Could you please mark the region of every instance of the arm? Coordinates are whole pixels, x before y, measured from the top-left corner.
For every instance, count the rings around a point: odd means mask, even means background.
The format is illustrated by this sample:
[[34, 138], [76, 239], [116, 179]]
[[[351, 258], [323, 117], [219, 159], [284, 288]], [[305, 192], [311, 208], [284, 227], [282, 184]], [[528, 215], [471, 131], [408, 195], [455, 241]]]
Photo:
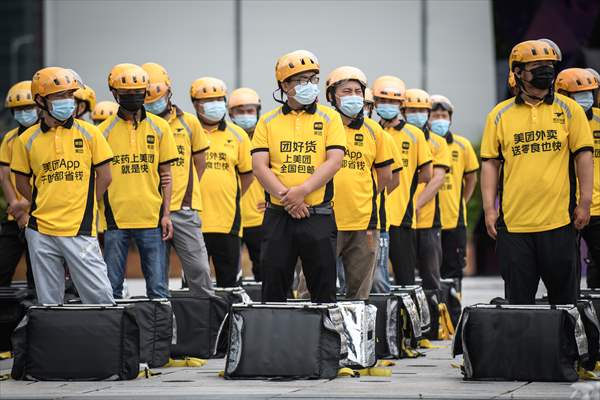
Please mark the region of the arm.
[[32, 188], [29, 182], [30, 177], [23, 175], [19, 174], [15, 174], [16, 180], [16, 187], [19, 193], [26, 199], [27, 199], [30, 203], [32, 199]]
[[443, 184], [446, 171], [446, 167], [435, 167], [433, 170], [433, 176], [424, 189], [421, 193], [417, 200], [415, 205], [417, 212], [426, 204], [434, 198]]
[[418, 183], [427, 183], [432, 179], [433, 173], [433, 167], [431, 163], [429, 163], [419, 168], [418, 173]]
[[590, 209], [592, 198], [593, 180], [594, 170], [592, 153], [589, 151], [581, 151], [575, 156], [576, 172], [579, 185], [579, 200], [574, 212], [574, 222], [575, 228], [579, 230], [586, 226], [589, 222], [590, 216]]
[[489, 235], [495, 240], [497, 233], [496, 228], [496, 224], [498, 217], [498, 211], [496, 208], [496, 204], [500, 165], [500, 161], [496, 159], [490, 159], [482, 161], [481, 178], [481, 189], [486, 228]]
[[280, 199], [281, 197], [280, 193], [286, 191], [287, 189], [278, 179], [269, 167], [270, 160], [268, 152], [264, 152], [255, 152], [252, 156], [253, 173], [261, 184], [270, 195]]
[[241, 186], [241, 193], [242, 195], [247, 191], [251, 184], [254, 178], [254, 176], [250, 171], [250, 173], [238, 175], [240, 176]]
[[[172, 238], [173, 234], [173, 228], [172, 223], [170, 217], [170, 206], [172, 191], [172, 183], [170, 178], [168, 182], [162, 185], [162, 196], [163, 200], [162, 205], [162, 214], [161, 223], [163, 240], [168, 240]], [[162, 176], [166, 176], [171, 177], [171, 166], [170, 162], [166, 162], [159, 165], [159, 174]]]
[[201, 179], [206, 168], [206, 153], [207, 152], [203, 151], [202, 152], [194, 154], [193, 157], [194, 166], [195, 166], [198, 178], [198, 181], [201, 181]]
[[15, 219], [19, 219], [23, 214], [26, 210], [29, 203], [24, 199], [22, 204], [18, 201], [15, 189], [12, 184], [10, 178], [10, 168], [5, 166], [0, 166], [0, 183], [6, 200], [8, 205], [8, 211]]
[[380, 168], [376, 168], [377, 180], [377, 185], [378, 191], [379, 193], [383, 191], [390, 183], [392, 179], [391, 167], [392, 166], [388, 165]]
[[102, 165], [95, 168], [96, 180], [96, 197], [97, 201], [101, 200], [105, 192], [112, 181], [112, 177], [111, 173], [110, 164], [108, 163]]
[[477, 176], [476, 172], [473, 172], [466, 174], [463, 179], [464, 181], [464, 196], [465, 202], [468, 202], [472, 196], [473, 193], [477, 182]]
[[400, 171], [395, 172], [397, 173], [393, 173], [389, 184], [387, 186], [387, 194], [389, 194], [393, 192], [399, 185], [400, 184], [400, 180], [399, 175]]

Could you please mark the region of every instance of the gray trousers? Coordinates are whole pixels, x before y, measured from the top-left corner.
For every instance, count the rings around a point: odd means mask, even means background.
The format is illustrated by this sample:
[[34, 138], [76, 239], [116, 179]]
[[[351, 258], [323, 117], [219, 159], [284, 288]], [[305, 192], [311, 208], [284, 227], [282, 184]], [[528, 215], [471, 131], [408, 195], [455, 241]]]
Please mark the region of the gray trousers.
[[207, 251], [201, 229], [201, 220], [198, 212], [194, 210], [182, 210], [171, 213], [171, 219], [174, 229], [173, 239], [167, 243], [167, 263], [171, 247], [174, 247], [177, 254], [181, 262], [186, 279], [191, 292], [200, 295], [214, 295], [213, 285], [210, 275], [210, 268]]
[[337, 256], [341, 258], [343, 265], [345, 275], [346, 287], [346, 298], [354, 300], [367, 300], [371, 291], [379, 244], [379, 231], [375, 229], [371, 230], [355, 231], [338, 231], [337, 238]]
[[42, 304], [60, 304], [64, 303], [65, 279], [65, 261], [68, 266], [70, 275], [83, 304], [114, 304], [112, 289], [107, 273], [107, 269], [96, 237], [86, 236], [63, 237], [46, 235], [31, 229], [27, 228], [26, 233], [38, 301]]
[[441, 228], [429, 228], [427, 229], [416, 229], [417, 243], [417, 268], [422, 281], [423, 289], [441, 289], [440, 276], [440, 272], [442, 261], [442, 253]]

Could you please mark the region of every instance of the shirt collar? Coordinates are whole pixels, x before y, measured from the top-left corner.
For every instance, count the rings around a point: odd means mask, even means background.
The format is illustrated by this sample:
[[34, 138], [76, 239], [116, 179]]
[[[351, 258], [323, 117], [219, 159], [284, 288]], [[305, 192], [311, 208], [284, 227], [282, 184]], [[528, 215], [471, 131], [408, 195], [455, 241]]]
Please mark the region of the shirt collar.
[[[20, 135], [28, 129], [29, 127], [26, 127], [20, 124], [18, 124], [17, 136], [18, 135]], [[32, 126], [36, 124], [32, 124], [30, 127]]]
[[448, 131], [445, 137], [447, 143], [449, 144], [453, 143], [454, 140], [453, 135], [450, 131]]
[[[553, 104], [554, 100], [554, 91], [552, 87], [544, 98], [543, 101], [544, 103], [549, 105]], [[525, 104], [525, 101], [521, 96], [522, 93], [519, 93], [515, 98], [515, 104], [520, 105]]]
[[[305, 111], [310, 114], [315, 114], [317, 109], [317, 103], [316, 101], [311, 104], [303, 107], [302, 109], [296, 111]], [[287, 102], [286, 101], [282, 107], [282, 111], [284, 115], [286, 115], [293, 111], [295, 111], [289, 106]]]
[[429, 140], [430, 138], [430, 133], [428, 128], [426, 127], [428, 126], [423, 126], [425, 127], [421, 128], [425, 136], [426, 140]]
[[169, 123], [174, 119], [183, 115], [184, 113], [177, 105], [173, 104], [169, 113], [166, 117], [166, 119]]
[[396, 130], [400, 131], [405, 126], [406, 122], [405, 120], [400, 120], [400, 122], [392, 128], [394, 128]]
[[352, 120], [348, 126], [349, 128], [357, 130], [359, 129], [363, 126], [364, 122], [364, 118], [363, 115]]
[[[139, 123], [146, 119], [147, 114], [146, 113], [145, 107], [142, 106], [140, 110], [141, 111], [140, 120], [137, 122]], [[125, 113], [123, 112], [121, 107], [119, 107], [117, 114], [120, 118], [126, 121], [128, 120], [125, 117]]]
[[588, 120], [591, 120], [592, 119], [594, 114], [593, 113], [593, 108], [595, 107], [591, 107], [586, 111], [585, 112], [586, 116]]
[[[62, 127], [68, 129], [69, 129], [73, 126], [74, 120], [73, 116], [72, 118], [71, 116], [68, 120], [67, 119], [63, 125], [62, 123]], [[44, 118], [41, 118], [41, 129], [44, 133], [52, 129], [51, 127], [46, 124]]]

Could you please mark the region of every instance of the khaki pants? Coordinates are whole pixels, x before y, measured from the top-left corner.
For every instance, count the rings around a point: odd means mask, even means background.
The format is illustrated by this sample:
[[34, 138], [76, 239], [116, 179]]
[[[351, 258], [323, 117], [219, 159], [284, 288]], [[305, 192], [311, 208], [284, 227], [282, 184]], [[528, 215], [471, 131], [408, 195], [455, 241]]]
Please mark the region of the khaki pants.
[[346, 284], [346, 298], [354, 300], [367, 300], [371, 290], [376, 260], [378, 251], [379, 230], [365, 230], [363, 231], [338, 231], [337, 240], [337, 256], [341, 257], [344, 268]]

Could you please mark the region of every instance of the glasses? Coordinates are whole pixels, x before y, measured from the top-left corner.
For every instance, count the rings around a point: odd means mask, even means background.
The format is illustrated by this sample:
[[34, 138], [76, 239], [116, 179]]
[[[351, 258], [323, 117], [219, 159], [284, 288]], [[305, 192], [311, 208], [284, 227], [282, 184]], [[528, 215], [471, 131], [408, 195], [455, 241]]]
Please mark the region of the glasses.
[[305, 77], [295, 78], [289, 79], [289, 82], [294, 84], [295, 85], [305, 85], [309, 83], [309, 82], [313, 84], [318, 84], [319, 82], [319, 76], [315, 75], [314, 75], [310, 77]]

